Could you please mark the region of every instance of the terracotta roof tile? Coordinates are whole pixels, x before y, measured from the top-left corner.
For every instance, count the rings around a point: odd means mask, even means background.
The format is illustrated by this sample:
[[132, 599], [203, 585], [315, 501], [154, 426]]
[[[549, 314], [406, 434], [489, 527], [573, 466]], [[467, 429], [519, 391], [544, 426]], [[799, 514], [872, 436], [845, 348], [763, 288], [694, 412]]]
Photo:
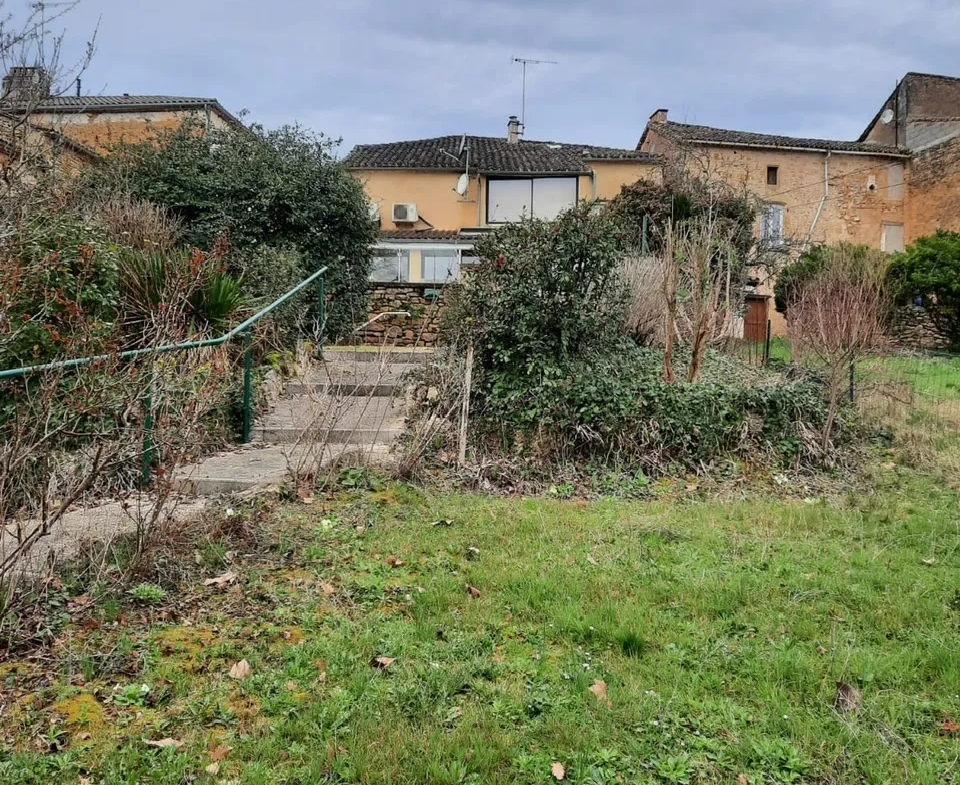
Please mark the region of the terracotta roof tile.
[[[466, 136], [466, 146], [469, 150], [471, 169], [487, 174], [584, 173], [588, 171], [587, 162], [597, 160], [625, 160], [655, 163], [660, 159], [648, 153], [634, 150], [550, 142], [522, 140], [515, 144], [508, 143], [505, 138]], [[425, 169], [463, 171], [466, 163], [467, 151], [460, 152], [462, 135], [455, 135], [426, 139], [377, 144], [360, 145], [354, 148], [345, 160], [347, 167], [354, 169]]]
[[805, 149], [803, 150], [869, 153], [888, 156], [907, 157], [908, 153], [893, 146], [854, 141], [841, 141], [793, 137], [722, 129], [706, 126], [667, 121], [662, 123], [652, 123], [648, 126], [665, 137], [678, 143], [697, 144], [712, 144], [730, 146]]

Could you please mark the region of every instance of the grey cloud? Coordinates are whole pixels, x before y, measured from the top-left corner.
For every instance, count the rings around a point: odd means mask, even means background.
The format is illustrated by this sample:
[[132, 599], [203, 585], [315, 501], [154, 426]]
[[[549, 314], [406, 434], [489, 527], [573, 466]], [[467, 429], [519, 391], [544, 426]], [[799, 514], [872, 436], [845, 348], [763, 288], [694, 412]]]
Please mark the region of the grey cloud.
[[960, 6], [946, 0], [731, 0], [675, 0], [667, 5], [624, 0], [445, 0], [273, 0], [168, 0], [164, 4], [118, 0], [86, 0], [68, 22], [76, 41], [103, 15], [98, 54], [83, 82], [93, 92], [213, 94], [232, 110], [249, 109], [251, 119], [270, 125], [299, 121], [352, 144], [451, 133], [501, 134], [507, 117], [520, 109], [520, 70], [510, 59], [516, 55], [556, 60], [560, 63], [528, 70], [528, 133], [531, 137], [625, 146], [635, 145], [650, 112], [663, 105], [678, 119], [742, 129], [841, 138], [855, 138], [905, 71], [956, 72], [955, 50], [960, 41]]

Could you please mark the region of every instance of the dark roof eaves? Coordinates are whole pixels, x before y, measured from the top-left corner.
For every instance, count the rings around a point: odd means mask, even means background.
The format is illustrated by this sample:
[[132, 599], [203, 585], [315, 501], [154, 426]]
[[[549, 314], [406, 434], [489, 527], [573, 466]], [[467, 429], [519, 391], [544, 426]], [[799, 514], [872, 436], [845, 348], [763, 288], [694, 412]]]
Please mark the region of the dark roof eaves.
[[880, 157], [909, 158], [911, 153], [905, 151], [894, 151], [864, 149], [854, 150], [826, 145], [821, 146], [803, 145], [789, 145], [770, 143], [723, 141], [699, 139], [685, 139], [677, 143], [740, 148], [767, 149], [795, 152], [829, 152], [833, 154], [868, 155]]
[[114, 113], [136, 111], [175, 111], [179, 110], [208, 108], [216, 110], [220, 114], [229, 122], [239, 127], [245, 127], [240, 119], [227, 110], [217, 99], [191, 98], [185, 98], [181, 100], [164, 102], [154, 101], [106, 103], [93, 101], [86, 103], [72, 103], [63, 105], [51, 104], [38, 104], [33, 110], [33, 114], [75, 114], [91, 112]]

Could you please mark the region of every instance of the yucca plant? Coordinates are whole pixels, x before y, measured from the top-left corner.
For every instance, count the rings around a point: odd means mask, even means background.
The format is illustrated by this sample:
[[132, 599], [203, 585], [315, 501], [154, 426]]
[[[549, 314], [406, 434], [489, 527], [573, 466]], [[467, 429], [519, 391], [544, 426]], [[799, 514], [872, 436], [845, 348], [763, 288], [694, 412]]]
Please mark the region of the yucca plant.
[[140, 343], [146, 335], [164, 334], [172, 339], [179, 333], [216, 331], [228, 324], [246, 307], [247, 301], [240, 282], [221, 269], [218, 262], [197, 250], [189, 251], [180, 249], [167, 252], [149, 251], [130, 251], [123, 256], [120, 266], [120, 289], [125, 331], [134, 343]]

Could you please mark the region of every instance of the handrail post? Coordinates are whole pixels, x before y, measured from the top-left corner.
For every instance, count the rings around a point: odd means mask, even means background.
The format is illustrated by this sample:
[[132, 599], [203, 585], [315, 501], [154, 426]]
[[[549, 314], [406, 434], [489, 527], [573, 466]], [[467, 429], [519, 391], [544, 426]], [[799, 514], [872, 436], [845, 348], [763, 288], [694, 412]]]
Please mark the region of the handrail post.
[[249, 443], [251, 435], [252, 415], [252, 331], [248, 329], [244, 333], [244, 366], [243, 389], [243, 412], [242, 443]]
[[151, 473], [151, 467], [153, 459], [153, 441], [152, 437], [153, 423], [152, 391], [153, 385], [153, 369], [147, 371], [146, 386], [143, 402], [144, 416], [144, 428], [141, 461], [141, 483], [144, 488], [150, 485]]
[[321, 360], [323, 356], [325, 324], [325, 313], [326, 309], [325, 298], [325, 274], [319, 277], [318, 283], [318, 353]]

